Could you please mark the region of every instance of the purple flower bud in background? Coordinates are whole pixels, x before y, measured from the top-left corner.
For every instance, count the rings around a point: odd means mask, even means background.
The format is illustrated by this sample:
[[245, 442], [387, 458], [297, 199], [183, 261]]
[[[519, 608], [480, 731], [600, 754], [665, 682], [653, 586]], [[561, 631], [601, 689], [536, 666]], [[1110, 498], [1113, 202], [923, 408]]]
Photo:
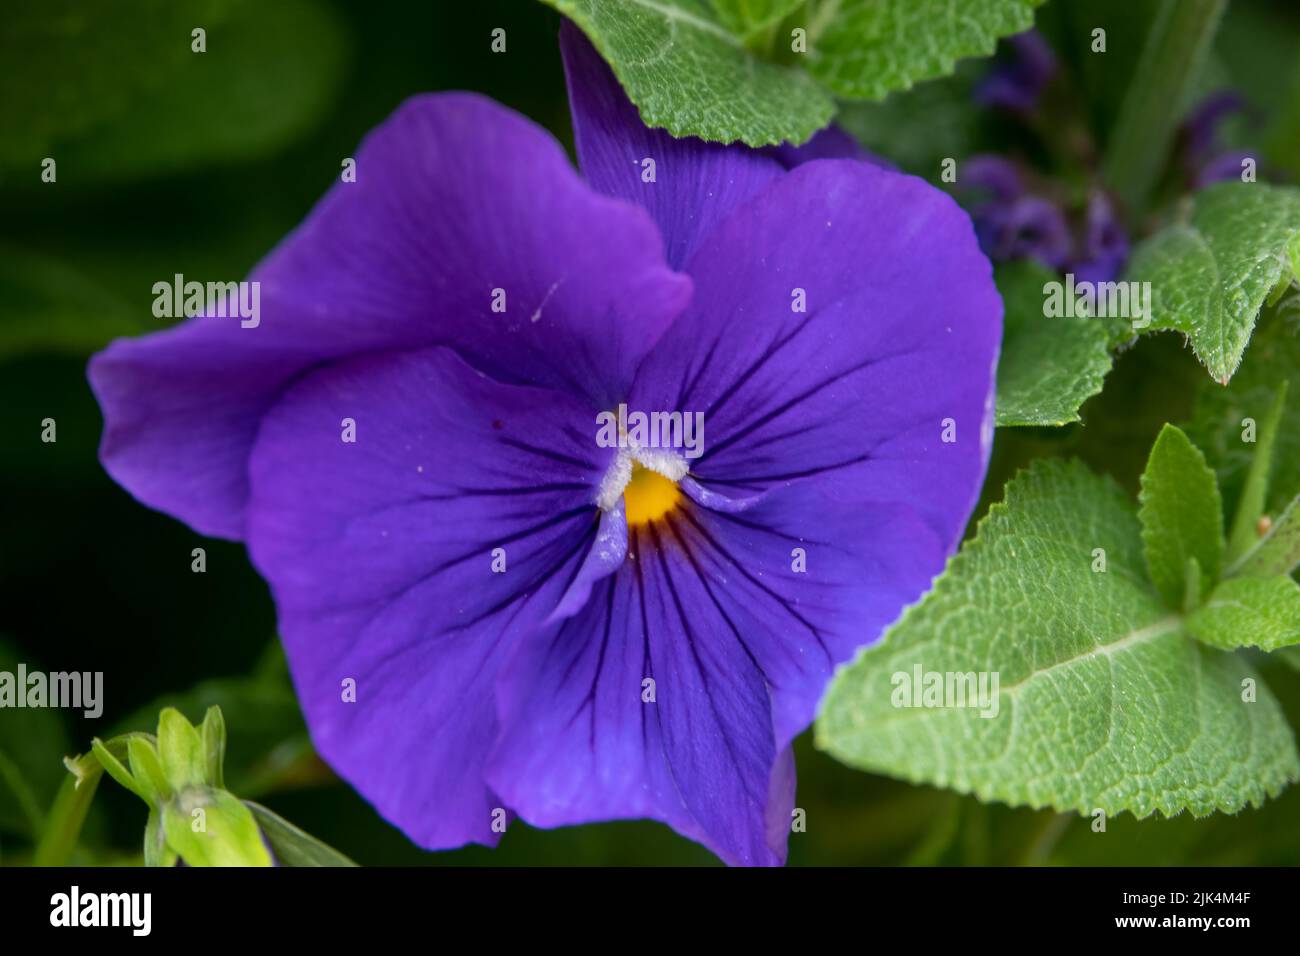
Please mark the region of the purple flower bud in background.
[[1113, 204], [1105, 192], [1095, 188], [1090, 195], [1086, 219], [1082, 255], [1068, 266], [1068, 271], [1073, 272], [1079, 281], [1102, 282], [1116, 280], [1122, 272], [1129, 256], [1130, 246], [1127, 232], [1117, 215]]
[[1183, 122], [1181, 130], [1187, 156], [1195, 162], [1200, 162], [1209, 158], [1216, 149], [1222, 124], [1228, 117], [1243, 110], [1246, 104], [1244, 98], [1238, 91], [1228, 89], [1213, 93], [1200, 100]]
[[1245, 161], [1254, 158], [1254, 152], [1245, 150], [1230, 150], [1217, 155], [1200, 166], [1194, 173], [1192, 179], [1192, 189], [1199, 190], [1219, 182], [1241, 180]]
[[1051, 201], [1025, 192], [1021, 174], [1013, 162], [994, 155], [980, 155], [967, 161], [961, 187], [966, 191], [991, 197], [982, 201], [976, 199], [972, 208], [972, 216], [981, 247], [994, 262], [1032, 258], [1055, 270], [1060, 270], [1070, 258], [1074, 247], [1064, 212]]
[[1044, 37], [1036, 30], [1032, 29], [1006, 39], [1004, 49], [1004, 56], [983, 79], [976, 89], [974, 98], [982, 105], [1019, 112], [1027, 112], [1033, 109], [1058, 71], [1058, 64], [1054, 53]]
[[1181, 127], [1182, 161], [1185, 175], [1193, 190], [1198, 190], [1218, 182], [1240, 179], [1244, 161], [1257, 155], [1251, 150], [1223, 147], [1221, 134], [1225, 121], [1235, 114], [1247, 112], [1248, 104], [1239, 92], [1230, 89], [1216, 92], [1205, 97], [1195, 106]]
[[1019, 197], [1025, 190], [1020, 170], [1015, 163], [1001, 156], [990, 154], [981, 154], [969, 158], [963, 165], [961, 184], [964, 189], [983, 190], [998, 202], [1007, 203]]

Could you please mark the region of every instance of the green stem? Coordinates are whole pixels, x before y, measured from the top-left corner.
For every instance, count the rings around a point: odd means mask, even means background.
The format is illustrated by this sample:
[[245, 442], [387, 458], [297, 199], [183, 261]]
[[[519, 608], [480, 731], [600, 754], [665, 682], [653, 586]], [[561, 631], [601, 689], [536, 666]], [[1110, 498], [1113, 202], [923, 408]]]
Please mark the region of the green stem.
[[[70, 774], [64, 780], [48, 814], [33, 856], [33, 864], [37, 866], [65, 866], [70, 858], [79, 838], [81, 830], [104, 770], [99, 758], [92, 752], [63, 760]], [[98, 745], [119, 761], [125, 759], [128, 740], [135, 736], [148, 736], [131, 733], [119, 736]]]
[[1227, 0], [1163, 0], [1146, 40], [1111, 136], [1103, 171], [1107, 184], [1120, 196], [1134, 218], [1139, 217], [1166, 161], [1188, 93], [1214, 37]]
[[76, 845], [85, 819], [102, 775], [102, 770], [95, 762], [94, 769], [88, 767], [83, 776], [70, 775], [65, 778], [48, 815], [44, 829], [34, 854], [33, 863], [37, 866], [63, 866], [67, 864]]
[[1228, 539], [1225, 564], [1233, 565], [1259, 541], [1257, 525], [1265, 510], [1273, 450], [1286, 403], [1288, 382], [1283, 379], [1274, 397], [1274, 401], [1263, 421], [1257, 424], [1256, 445], [1246, 481], [1240, 497]]

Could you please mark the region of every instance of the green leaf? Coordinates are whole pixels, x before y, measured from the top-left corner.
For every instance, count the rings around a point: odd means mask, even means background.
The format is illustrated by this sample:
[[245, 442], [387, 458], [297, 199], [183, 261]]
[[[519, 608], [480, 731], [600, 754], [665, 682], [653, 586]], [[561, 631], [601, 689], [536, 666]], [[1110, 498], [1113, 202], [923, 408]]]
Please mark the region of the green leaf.
[[1042, 266], [1027, 260], [999, 267], [994, 275], [1004, 302], [1004, 340], [998, 371], [996, 422], [998, 426], [1058, 426], [1079, 420], [1079, 407], [1089, 397], [1101, 391], [1103, 381], [1111, 366], [1106, 329], [1098, 320], [1087, 318], [1049, 318], [1044, 316], [1044, 285], [1060, 278]]
[[267, 808], [251, 801], [245, 801], [280, 864], [289, 867], [351, 867], [357, 865], [350, 858], [305, 832]]
[[158, 750], [171, 790], [176, 791], [210, 782], [205, 779], [207, 762], [204, 743], [196, 728], [175, 708], [164, 708], [159, 715], [158, 730]]
[[[14, 129], [7, 126], [0, 164], [31, 168], [27, 178], [39, 189], [39, 160], [47, 155], [58, 159], [58, 184], [121, 180], [262, 156], [292, 141], [326, 114], [343, 67], [345, 38], [333, 12], [315, 0], [289, 0], [272, 4], [235, 0], [202, 0], [176, 12], [144, 0], [122, 0], [112, 7], [56, 1], [61, 17], [40, 4], [5, 30], [14, 47], [0, 51], [0, 89], [25, 90], [23, 77], [42, 76], [46, 87], [31, 107], [22, 106]], [[191, 52], [191, 31], [198, 26], [206, 29], [206, 53]]]
[[[1114, 813], [1232, 812], [1275, 794], [1300, 774], [1292, 733], [1276, 701], [1244, 659], [1191, 641], [1144, 576], [1141, 528], [1133, 506], [1113, 483], [1077, 464], [1042, 460], [1008, 484], [1005, 503], [995, 505], [928, 595], [905, 613], [884, 639], [836, 674], [816, 727], [817, 744], [847, 764], [1009, 803], [1090, 813], [1097, 808]], [[916, 667], [926, 673], [998, 676], [996, 717], [985, 718], [973, 707], [895, 707], [896, 696]], [[1257, 680], [1257, 699], [1242, 701], [1242, 680]], [[1101, 552], [1104, 548], [1106, 572], [1094, 571]]]
[[791, 141], [800, 144], [831, 120], [835, 109], [832, 97], [801, 69], [755, 58], [707, 0], [629, 0], [613, 4], [604, 0], [544, 0], [580, 27], [611, 67], [647, 125], [663, 128], [676, 137], [695, 136], [724, 143], [739, 140], [755, 146]]
[[1170, 609], [1182, 609], [1188, 594], [1188, 562], [1195, 559], [1199, 572], [1199, 583], [1194, 589], [1196, 595], [1208, 594], [1219, 578], [1222, 567], [1224, 544], [1221, 501], [1214, 473], [1208, 466], [1203, 455], [1177, 426], [1166, 425], [1156, 440], [1141, 481], [1139, 515], [1147, 567], [1152, 581]]
[[1242, 577], [1225, 580], [1216, 589], [1207, 602], [1188, 618], [1188, 630], [1196, 638], [1212, 646], [1228, 649], [1246, 646], [1256, 646], [1267, 652], [1300, 642], [1300, 584], [1286, 576], [1268, 577]]
[[93, 755], [86, 755], [75, 759], [64, 758], [64, 763], [70, 774], [65, 775], [43, 827], [33, 855], [33, 865], [42, 867], [51, 866], [66, 866], [71, 858], [103, 773], [103, 767]]
[[880, 99], [892, 91], [906, 89], [920, 81], [951, 74], [960, 58], [993, 54], [998, 39], [1027, 30], [1033, 25], [1034, 11], [1044, 0], [965, 0], [960, 4], [945, 0], [825, 0], [810, 6], [808, 21], [810, 72], [837, 95], [853, 99]]
[[224, 787], [224, 758], [227, 740], [226, 726], [220, 706], [213, 705], [206, 711], [201, 730], [205, 767], [205, 779], [216, 787]]
[[1266, 577], [1289, 574], [1300, 565], [1300, 496], [1296, 497], [1271, 526], [1268, 532], [1235, 564], [1229, 567], [1228, 574], [1258, 577]]
[[710, 0], [722, 25], [736, 36], [750, 37], [772, 28], [782, 19], [802, 6], [805, 0]]
[[1239, 558], [1259, 541], [1257, 525], [1265, 510], [1274, 444], [1285, 408], [1288, 386], [1284, 380], [1280, 385], [1274, 402], [1263, 422], [1259, 424], [1255, 452], [1235, 514], [1229, 538], [1226, 559], [1231, 562]]
[[[1225, 389], [1206, 378], [1197, 392], [1194, 414], [1185, 429], [1217, 472], [1227, 507], [1237, 510], [1249, 473], [1256, 458], [1261, 424], [1266, 421], [1276, 400], [1279, 384], [1287, 381], [1300, 382], [1300, 337], [1287, 318], [1300, 304], [1300, 295], [1290, 295], [1265, 312], [1265, 316], [1254, 336], [1239, 370]], [[1276, 516], [1300, 490], [1300, 394], [1288, 393], [1271, 453], [1271, 478], [1264, 511]]]
[[157, 806], [171, 796], [171, 790], [155, 745], [143, 736], [134, 736], [127, 739], [127, 749], [132, 777], [151, 806]]
[[1190, 200], [1191, 210], [1185, 221], [1169, 226], [1136, 248], [1126, 278], [1130, 281], [1151, 282], [1153, 318], [1151, 328], [1181, 330], [1190, 340], [1196, 354], [1216, 381], [1227, 384], [1238, 368], [1263, 304], [1280, 284], [1295, 278], [1300, 228], [1300, 189], [1255, 183], [1230, 182], [1213, 185]]
[[205, 787], [196, 787], [182, 792], [162, 807], [162, 824], [168, 846], [188, 864], [195, 867], [241, 866], [265, 867], [273, 865], [252, 812], [228, 791]]
[[[1044, 0], [966, 0], [959, 6], [944, 0], [754, 0], [542, 0], [575, 22], [601, 53], [648, 125], [666, 129], [674, 135], [761, 146], [783, 142], [802, 143], [833, 118], [835, 95], [853, 99], [879, 99], [921, 81], [951, 74], [962, 57], [991, 55], [999, 38], [1032, 27], [1034, 8]], [[804, 50], [796, 48], [794, 30], [803, 30]]]
[[146, 802], [149, 802], [149, 797], [144, 789], [135, 781], [130, 772], [122, 763], [118, 756], [111, 751], [99, 738], [93, 738], [92, 743], [92, 752], [102, 768], [119, 784]]

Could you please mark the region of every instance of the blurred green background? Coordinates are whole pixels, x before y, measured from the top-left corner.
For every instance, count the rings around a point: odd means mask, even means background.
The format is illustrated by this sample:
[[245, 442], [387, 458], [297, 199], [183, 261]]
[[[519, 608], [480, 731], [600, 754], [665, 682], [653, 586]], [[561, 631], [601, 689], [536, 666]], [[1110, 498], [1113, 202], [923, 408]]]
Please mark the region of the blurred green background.
[[[107, 478], [95, 459], [102, 420], [85, 381], [85, 358], [113, 337], [154, 330], [151, 285], [174, 274], [238, 279], [307, 214], [362, 136], [410, 94], [468, 88], [502, 101], [570, 140], [554, 12], [528, 0], [452, 2], [194, 0], [16, 1], [0, 16], [0, 666], [105, 672], [105, 707], [100, 721], [56, 710], [0, 710], [0, 863], [22, 864], [63, 772], [61, 757], [86, 750], [92, 736], [153, 727], [160, 705], [173, 702], [195, 721], [209, 703], [222, 704], [230, 730], [228, 785], [242, 797], [259, 800], [363, 864], [717, 864], [709, 853], [654, 823], [619, 823], [541, 832], [515, 822], [496, 852], [477, 847], [432, 855], [416, 849], [313, 757], [278, 651], [272, 602], [239, 545], [202, 539], [178, 522], [140, 506]], [[1105, 833], [1092, 833], [1089, 820], [997, 806], [848, 770], [815, 751], [806, 736], [799, 744], [799, 806], [807, 810], [807, 832], [790, 838], [791, 864], [1294, 864], [1300, 861], [1300, 787], [1260, 810], [1202, 820], [1110, 820]], [[1103, 394], [1086, 406], [1080, 427], [1000, 432], [984, 505], [1000, 497], [1002, 480], [1032, 456], [1071, 453], [1131, 487], [1160, 424], [1187, 419], [1205, 376], [1175, 337], [1146, 339], [1121, 356]], [[1293, 2], [1236, 2], [1227, 16], [1206, 85], [1243, 89], [1263, 118], [1253, 133], [1283, 177], [1300, 171], [1300, 18]], [[954, 80], [925, 85], [876, 107], [855, 107], [851, 125], [873, 148], [908, 168], [924, 168], [931, 156], [1010, 147], [1015, 134], [969, 106], [969, 83], [984, 67], [968, 63]], [[1126, 27], [1143, 3], [1052, 1], [1038, 21], [1050, 36], [1068, 35], [1076, 22], [1115, 22], [1118, 51], [1104, 72], [1078, 67], [1078, 112], [1099, 129], [1124, 82]], [[105, 782], [92, 809], [76, 863], [138, 863], [145, 810], [133, 796]], [[1300, 673], [1272, 660], [1264, 675], [1300, 727]], [[191, 548], [207, 548], [207, 574], [190, 572]], [[207, 53], [190, 53], [190, 30], [207, 29]], [[507, 54], [488, 49], [493, 27], [507, 29]], [[41, 159], [57, 159], [57, 183], [40, 182]], [[57, 420], [57, 443], [39, 440], [44, 418]]]

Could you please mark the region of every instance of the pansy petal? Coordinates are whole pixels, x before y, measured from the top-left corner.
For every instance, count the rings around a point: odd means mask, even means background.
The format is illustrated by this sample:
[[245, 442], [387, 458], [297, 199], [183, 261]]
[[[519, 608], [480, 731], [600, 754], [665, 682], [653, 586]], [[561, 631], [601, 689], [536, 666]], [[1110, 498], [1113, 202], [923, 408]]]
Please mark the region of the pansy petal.
[[641, 530], [633, 529], [629, 567], [595, 585], [591, 601], [576, 615], [561, 622], [553, 634], [535, 636], [512, 660], [498, 687], [504, 732], [489, 767], [488, 780], [527, 822], [543, 827], [607, 819], [647, 817], [663, 821], [705, 844], [729, 863], [779, 864], [782, 854], [767, 843], [768, 784], [776, 757], [768, 696], [759, 671], [710, 619], [695, 614], [701, 589], [690, 568]]
[[622, 397], [640, 360], [690, 296], [690, 280], [667, 269], [658, 232], [644, 211], [600, 195], [584, 184], [553, 137], [528, 120], [475, 94], [415, 96], [367, 137], [356, 156], [356, 182], [337, 182], [302, 224], [249, 277], [260, 284], [260, 323], [247, 329], [235, 318], [202, 317], [143, 339], [119, 340], [91, 361], [90, 378], [106, 418], [101, 457], [109, 473], [146, 504], [169, 512], [208, 534], [238, 538], [243, 532], [247, 457], [261, 415], [290, 380], [317, 364], [369, 351], [448, 344], [478, 368], [503, 380], [559, 388], [604, 409]]
[[774, 863], [783, 859], [793, 800], [793, 767], [788, 744], [809, 724], [834, 666], [874, 639], [905, 605], [918, 598], [945, 561], [943, 544], [908, 509], [868, 504], [844, 506], [809, 485], [775, 490], [743, 512], [723, 513], [685, 502], [662, 522], [631, 527], [629, 563], [595, 585], [591, 602], [551, 631], [521, 641], [498, 682], [502, 734], [487, 771], [492, 787], [531, 824], [553, 826], [613, 818], [648, 817], [664, 821], [734, 863]]
[[[541, 624], [574, 578], [597, 532], [596, 487], [612, 456], [593, 442], [594, 418], [580, 402], [560, 393], [498, 383], [473, 370], [448, 349], [367, 356], [323, 367], [294, 385], [266, 416], [250, 461], [249, 552], [274, 592], [282, 637], [313, 740], [324, 759], [417, 843], [432, 848], [496, 840], [492, 812], [506, 806], [482, 782], [482, 767], [496, 733], [493, 687], [497, 669], [518, 636]], [[355, 423], [355, 443], [341, 440], [340, 422]], [[355, 703], [341, 692], [354, 680]]]
[[902, 504], [915, 510], [949, 547], [956, 545], [977, 497], [991, 445], [994, 370], [1001, 334], [1001, 301], [966, 214], [946, 195], [918, 179], [855, 162], [827, 160], [800, 165], [721, 223], [687, 266], [697, 286], [692, 304], [660, 341], [639, 372], [628, 407], [704, 414], [703, 453], [690, 464], [692, 478], [707, 489], [740, 497], [796, 481], [835, 482], [838, 494], [859, 500]]
[[782, 173], [783, 168], [771, 155], [739, 145], [723, 145], [691, 137], [676, 139], [663, 130], [646, 127], [604, 60], [577, 27], [565, 20], [560, 36], [569, 94], [575, 143], [582, 172], [595, 189], [645, 207], [658, 225], [666, 243], [668, 263], [680, 269], [710, 229], [732, 209]]
[[562, 596], [550, 619], [554, 620], [574, 614], [587, 603], [593, 583], [615, 572], [627, 558], [628, 530], [626, 517], [620, 501], [619, 507], [601, 512], [594, 540], [574, 579]]
[[815, 133], [809, 141], [799, 146], [795, 146], [787, 142], [775, 146], [763, 147], [762, 151], [776, 159], [784, 168], [789, 169], [817, 159], [854, 159], [863, 161], [884, 169], [895, 169], [895, 165], [865, 150], [850, 133], [836, 125], [831, 125]]

